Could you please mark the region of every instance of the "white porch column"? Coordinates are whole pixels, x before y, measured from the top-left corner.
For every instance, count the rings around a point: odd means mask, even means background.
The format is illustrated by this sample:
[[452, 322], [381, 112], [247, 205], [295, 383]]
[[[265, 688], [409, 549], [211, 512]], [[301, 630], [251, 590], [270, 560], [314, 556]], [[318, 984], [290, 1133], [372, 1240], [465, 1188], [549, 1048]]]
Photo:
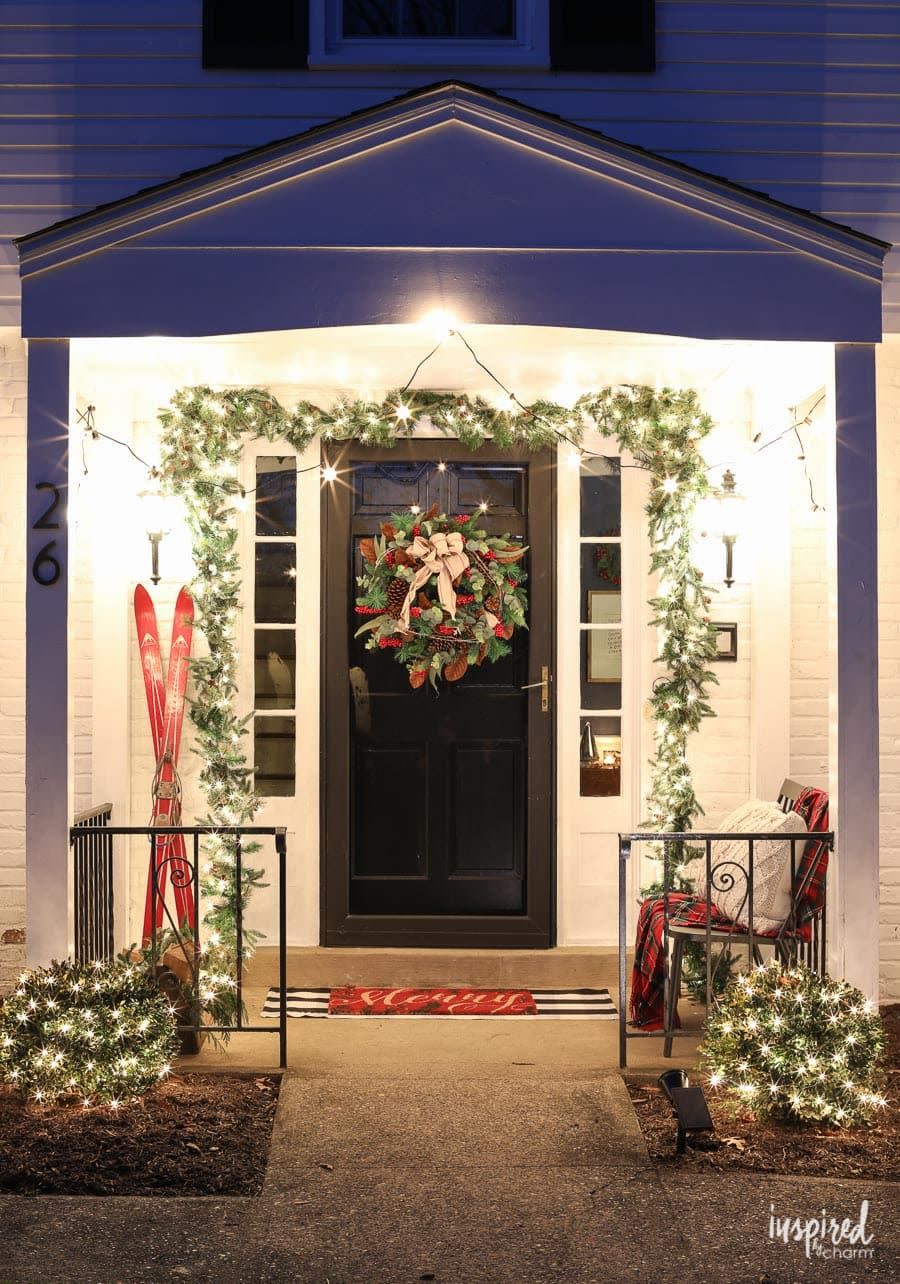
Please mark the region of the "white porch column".
[[870, 997], [877, 998], [879, 965], [879, 770], [875, 351], [873, 345], [836, 344], [835, 352], [836, 458], [835, 462], [837, 610], [837, 756], [831, 762], [832, 781], [831, 796], [838, 804], [831, 818], [835, 829], [844, 976]]
[[66, 956], [69, 940], [69, 861], [67, 829], [70, 822], [68, 660], [67, 629], [68, 605], [68, 547], [67, 524], [69, 430], [69, 345], [67, 340], [30, 340], [28, 345], [27, 478], [26, 695], [26, 913], [27, 959], [33, 967]]

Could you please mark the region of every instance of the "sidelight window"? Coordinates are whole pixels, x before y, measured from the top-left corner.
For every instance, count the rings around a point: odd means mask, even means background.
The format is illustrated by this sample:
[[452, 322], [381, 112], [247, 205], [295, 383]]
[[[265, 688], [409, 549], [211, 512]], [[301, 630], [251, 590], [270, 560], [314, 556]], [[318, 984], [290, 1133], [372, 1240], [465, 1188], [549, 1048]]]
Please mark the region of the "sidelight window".
[[622, 706], [622, 565], [621, 474], [618, 458], [594, 458], [583, 462], [580, 486], [580, 767], [581, 796], [617, 796], [621, 794]]
[[295, 791], [296, 715], [297, 523], [297, 458], [291, 456], [261, 456], [256, 459], [254, 566], [254, 771], [256, 791], [262, 796], [292, 796]]

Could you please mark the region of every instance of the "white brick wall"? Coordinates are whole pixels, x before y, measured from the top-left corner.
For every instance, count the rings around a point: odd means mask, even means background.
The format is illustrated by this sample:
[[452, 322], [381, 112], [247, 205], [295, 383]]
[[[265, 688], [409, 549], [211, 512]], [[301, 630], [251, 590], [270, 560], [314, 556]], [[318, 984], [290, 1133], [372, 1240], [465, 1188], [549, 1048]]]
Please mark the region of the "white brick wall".
[[880, 971], [881, 999], [900, 999], [900, 509], [897, 498], [900, 487], [900, 337], [888, 336], [879, 351], [877, 369], [878, 385], [879, 593], [880, 615], [879, 633], [881, 776], [880, 840], [881, 860]]
[[[719, 684], [710, 688], [710, 701], [717, 717], [705, 720], [689, 748], [689, 761], [695, 777], [697, 794], [706, 812], [695, 828], [717, 827], [726, 815], [751, 797], [750, 749], [751, 741], [751, 663], [752, 631], [748, 584], [737, 582], [729, 589], [719, 585], [710, 609], [712, 620], [738, 624], [738, 660], [734, 662], [716, 662], [710, 666]], [[724, 556], [717, 546], [715, 553], [719, 562]]]
[[834, 441], [827, 427], [828, 419], [823, 406], [811, 424], [801, 429], [808, 480], [799, 456], [800, 446], [793, 438], [781, 457], [789, 472], [791, 515], [790, 706], [790, 777], [805, 785], [828, 789], [829, 745], [829, 646], [828, 583], [830, 571], [828, 544], [832, 512], [812, 510], [809, 481], [817, 504], [828, 505], [827, 473]]
[[0, 476], [3, 480], [0, 508], [0, 994], [6, 990], [24, 962], [25, 886], [25, 694], [24, 617], [25, 487], [25, 345], [13, 329], [0, 330]]

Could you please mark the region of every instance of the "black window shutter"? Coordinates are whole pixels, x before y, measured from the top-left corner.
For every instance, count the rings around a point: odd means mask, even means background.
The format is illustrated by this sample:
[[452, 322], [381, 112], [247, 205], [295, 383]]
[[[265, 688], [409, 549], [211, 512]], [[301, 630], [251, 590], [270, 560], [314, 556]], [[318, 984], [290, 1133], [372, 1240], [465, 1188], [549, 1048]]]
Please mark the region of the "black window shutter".
[[289, 69], [306, 68], [308, 59], [309, 0], [203, 0], [203, 38], [202, 61], [204, 67], [212, 69]]
[[647, 72], [655, 69], [655, 0], [592, 0], [591, 4], [580, 0], [549, 0], [551, 65], [554, 70], [603, 71], [610, 72]]

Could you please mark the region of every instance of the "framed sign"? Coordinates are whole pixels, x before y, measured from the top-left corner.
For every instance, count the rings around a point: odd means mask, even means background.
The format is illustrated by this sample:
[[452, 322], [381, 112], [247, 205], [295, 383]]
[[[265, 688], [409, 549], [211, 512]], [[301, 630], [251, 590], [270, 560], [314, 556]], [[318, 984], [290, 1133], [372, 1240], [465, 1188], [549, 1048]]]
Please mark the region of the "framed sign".
[[[622, 633], [620, 628], [591, 629], [588, 634], [587, 659], [587, 682], [592, 683], [619, 683], [622, 679]], [[588, 623], [593, 624], [621, 624], [621, 592], [601, 590], [591, 590], [588, 595]]]
[[738, 627], [736, 623], [726, 623], [712, 622], [716, 632], [716, 654], [714, 658], [717, 661], [736, 661], [738, 657], [737, 644], [737, 631]]

